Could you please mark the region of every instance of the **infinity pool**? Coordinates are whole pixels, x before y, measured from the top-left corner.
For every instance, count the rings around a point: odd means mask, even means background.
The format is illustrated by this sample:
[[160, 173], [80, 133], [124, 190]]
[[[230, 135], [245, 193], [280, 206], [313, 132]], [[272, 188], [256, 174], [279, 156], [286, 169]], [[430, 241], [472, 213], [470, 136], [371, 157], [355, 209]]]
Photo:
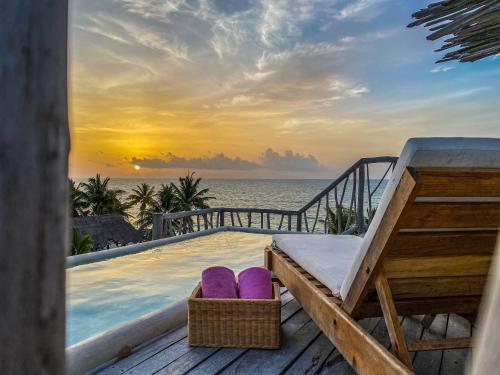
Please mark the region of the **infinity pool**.
[[217, 265], [224, 265], [238, 272], [249, 266], [263, 266], [263, 248], [271, 242], [271, 236], [266, 235], [230, 232], [223, 232], [156, 248], [139, 253], [72, 268], [67, 270], [68, 301], [67, 310], [67, 345], [71, 345], [99, 333], [122, 324], [147, 313], [188, 296], [200, 278], [201, 271], [208, 266]]

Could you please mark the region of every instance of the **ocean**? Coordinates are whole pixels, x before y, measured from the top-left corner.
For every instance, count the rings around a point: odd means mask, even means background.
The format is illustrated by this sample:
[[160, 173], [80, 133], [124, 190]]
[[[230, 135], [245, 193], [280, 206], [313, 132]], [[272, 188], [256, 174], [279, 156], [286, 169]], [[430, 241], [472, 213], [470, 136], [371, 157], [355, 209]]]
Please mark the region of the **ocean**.
[[[261, 208], [269, 208], [291, 210], [296, 210], [301, 208], [333, 181], [329, 179], [296, 179], [292, 180], [264, 179], [203, 179], [199, 188], [209, 188], [209, 195], [216, 198], [209, 202], [210, 207]], [[114, 189], [120, 189], [125, 191], [124, 198], [138, 185], [142, 183], [147, 183], [158, 189], [161, 184], [166, 184], [173, 182], [177, 184], [179, 180], [157, 179], [111, 179], [109, 186]], [[377, 192], [373, 196], [372, 201], [376, 206], [387, 181], [383, 181]], [[351, 191], [351, 184], [347, 184], [344, 202], [349, 202]], [[371, 179], [370, 183], [372, 190], [380, 180]], [[133, 207], [130, 212], [134, 217], [137, 209]], [[76, 179], [76, 182], [82, 182], [84, 179]], [[343, 183], [338, 191], [340, 196]]]

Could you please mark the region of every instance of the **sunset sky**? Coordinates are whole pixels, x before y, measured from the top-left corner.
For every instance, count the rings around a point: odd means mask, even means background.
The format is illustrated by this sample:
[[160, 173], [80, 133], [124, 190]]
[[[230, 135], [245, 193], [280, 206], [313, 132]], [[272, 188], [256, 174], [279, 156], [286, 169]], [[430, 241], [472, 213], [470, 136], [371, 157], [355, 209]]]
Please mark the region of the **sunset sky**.
[[71, 0], [70, 51], [72, 148], [69, 173], [74, 177], [86, 177], [99, 173], [113, 177], [177, 177], [189, 168], [205, 178], [331, 178], [362, 156], [398, 155], [406, 138], [417, 136], [500, 136], [500, 56], [473, 63], [434, 63], [443, 53], [432, 52], [442, 43], [426, 42], [427, 29], [406, 29], [412, 12], [427, 5], [429, 1], [339, 0], [260, 0]]

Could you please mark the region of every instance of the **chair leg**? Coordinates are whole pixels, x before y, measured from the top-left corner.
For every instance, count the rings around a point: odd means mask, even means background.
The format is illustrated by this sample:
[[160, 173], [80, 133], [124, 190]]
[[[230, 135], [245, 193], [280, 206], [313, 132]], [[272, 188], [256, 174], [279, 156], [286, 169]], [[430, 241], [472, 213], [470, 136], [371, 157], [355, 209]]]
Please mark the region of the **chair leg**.
[[397, 356], [409, 369], [413, 370], [412, 363], [404, 336], [401, 330], [398, 317], [387, 278], [386, 279], [384, 271], [382, 268], [375, 279], [375, 285], [387, 328], [391, 342]]

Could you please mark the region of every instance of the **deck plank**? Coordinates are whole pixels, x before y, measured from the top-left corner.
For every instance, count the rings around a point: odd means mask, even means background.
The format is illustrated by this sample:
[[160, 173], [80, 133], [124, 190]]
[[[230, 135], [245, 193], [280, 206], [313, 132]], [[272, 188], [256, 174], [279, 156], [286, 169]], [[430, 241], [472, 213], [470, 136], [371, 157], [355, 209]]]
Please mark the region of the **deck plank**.
[[208, 358], [220, 349], [217, 348], [200, 347], [195, 350], [191, 350], [168, 365], [162, 368], [154, 374], [172, 374], [170, 375], [184, 374], [191, 369]]
[[99, 375], [116, 375], [121, 374], [147, 360], [156, 354], [170, 347], [170, 346], [187, 337], [187, 326], [184, 326], [172, 332], [162, 336], [148, 344], [140, 348], [127, 357], [121, 360], [98, 372]]
[[[465, 371], [467, 360], [471, 349], [455, 349], [451, 350], [444, 350], [440, 375], [450, 375], [463, 374]], [[448, 321], [448, 325], [446, 337], [449, 338], [466, 337], [470, 337], [471, 333], [471, 325], [469, 321], [463, 317], [455, 314], [450, 314]]]
[[132, 375], [144, 375], [153, 374], [182, 356], [191, 350], [191, 347], [189, 346], [187, 338], [184, 338], [173, 345], [160, 352], [149, 358], [145, 361], [130, 369], [124, 372], [123, 374]]
[[[439, 375], [443, 353], [440, 349], [435, 351], [427, 351], [417, 352], [414, 358], [413, 365], [415, 373], [418, 374]], [[423, 340], [438, 339], [442, 339], [446, 337], [446, 333], [448, 321], [448, 315], [444, 314], [436, 316], [429, 328], [424, 330], [422, 337]]]
[[[423, 332], [424, 328], [421, 322], [422, 316], [405, 316], [401, 323], [401, 327], [404, 334], [407, 342], [411, 340], [420, 340]], [[410, 352], [410, 357], [413, 363], [415, 356], [416, 352]]]
[[285, 373], [290, 375], [297, 374], [314, 374], [321, 368], [328, 357], [335, 349], [335, 348], [328, 338], [322, 333], [295, 361], [286, 371]]
[[[320, 368], [318, 374], [323, 375], [335, 374], [336, 375], [346, 375], [355, 374], [355, 372], [345, 359], [343, 357], [337, 349], [334, 349], [329, 355], [326, 359], [323, 364]], [[383, 319], [377, 318], [370, 318], [366, 319], [363, 319], [357, 322], [367, 331], [372, 334], [379, 325], [381, 321], [384, 326]]]
[[320, 334], [320, 330], [305, 312], [301, 310], [282, 325], [282, 345], [280, 350], [250, 350], [245, 353], [226, 369], [221, 372], [223, 374], [239, 374], [243, 373], [252, 374], [278, 374], [285, 370], [303, 350], [305, 350]]
[[[278, 350], [268, 350], [190, 347], [186, 336], [187, 330], [185, 326], [140, 347], [128, 357], [98, 372], [102, 375], [133, 374], [180, 374], [201, 375], [220, 374], [318, 374], [353, 375], [354, 371], [301, 307], [297, 300], [287, 291], [282, 290], [282, 347]], [[451, 314], [448, 322], [448, 315], [438, 315], [427, 330], [421, 323], [421, 317], [409, 317], [399, 318], [407, 339], [436, 339], [446, 337], [470, 336], [472, 329], [470, 323], [462, 317]], [[470, 349], [457, 350], [433, 351], [414, 353], [413, 363], [416, 374], [445, 375], [463, 373]], [[358, 321], [362, 327], [386, 347], [390, 349], [390, 342], [384, 320], [379, 317]]]

